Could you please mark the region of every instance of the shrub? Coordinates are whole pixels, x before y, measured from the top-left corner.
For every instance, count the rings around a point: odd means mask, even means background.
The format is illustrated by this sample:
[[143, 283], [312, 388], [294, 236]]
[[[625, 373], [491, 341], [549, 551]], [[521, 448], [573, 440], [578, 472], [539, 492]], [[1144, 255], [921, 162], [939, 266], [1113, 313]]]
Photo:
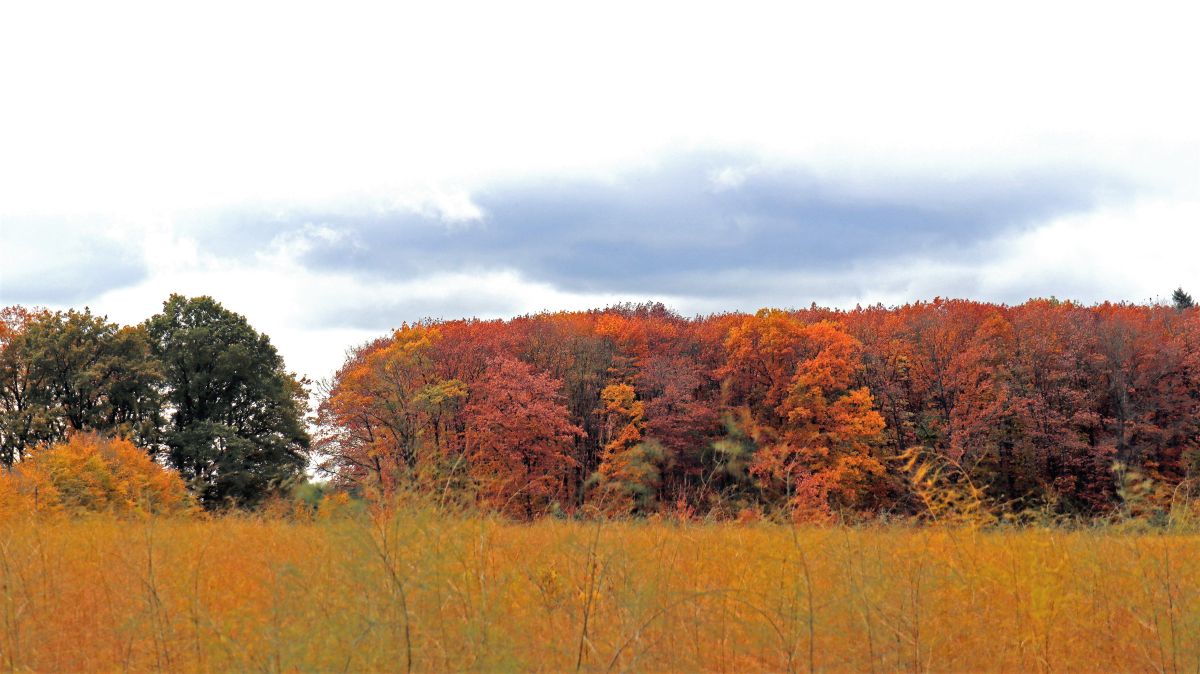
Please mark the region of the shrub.
[[178, 513], [192, 508], [185, 485], [178, 474], [157, 464], [144, 452], [127, 440], [107, 438], [96, 434], [76, 433], [66, 441], [36, 450], [0, 477], [0, 512], [42, 512], [76, 514], [88, 512], [105, 512], [123, 516], [146, 513]]

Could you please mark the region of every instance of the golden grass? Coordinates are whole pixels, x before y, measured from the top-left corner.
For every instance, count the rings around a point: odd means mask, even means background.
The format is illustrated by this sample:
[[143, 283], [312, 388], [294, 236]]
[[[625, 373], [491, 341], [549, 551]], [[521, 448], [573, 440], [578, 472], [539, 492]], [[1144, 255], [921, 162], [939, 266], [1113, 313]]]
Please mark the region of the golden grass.
[[0, 522], [0, 666], [12, 670], [79, 671], [594, 671], [1004, 671], [1195, 671], [1200, 665], [1200, 541], [1193, 535], [1032, 529], [987, 531], [937, 528], [792, 528], [776, 524], [714, 524], [543, 522], [516, 525], [492, 519], [406, 514], [391, 518], [298, 523], [246, 518], [125, 520], [101, 519]]

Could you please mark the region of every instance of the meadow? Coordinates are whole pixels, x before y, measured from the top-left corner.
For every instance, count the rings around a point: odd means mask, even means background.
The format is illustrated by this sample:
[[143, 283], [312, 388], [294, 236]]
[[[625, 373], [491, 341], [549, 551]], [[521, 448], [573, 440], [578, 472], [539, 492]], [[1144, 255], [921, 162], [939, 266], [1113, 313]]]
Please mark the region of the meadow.
[[897, 525], [803, 527], [769, 522], [581, 521], [550, 519], [518, 524], [494, 517], [446, 515], [418, 509], [386, 514], [304, 519], [255, 516], [113, 518], [109, 516], [13, 518], [0, 523], [0, 665], [10, 671], [524, 671], [905, 672], [1196, 671], [1200, 665], [1200, 537], [1167, 529], [962, 528]]

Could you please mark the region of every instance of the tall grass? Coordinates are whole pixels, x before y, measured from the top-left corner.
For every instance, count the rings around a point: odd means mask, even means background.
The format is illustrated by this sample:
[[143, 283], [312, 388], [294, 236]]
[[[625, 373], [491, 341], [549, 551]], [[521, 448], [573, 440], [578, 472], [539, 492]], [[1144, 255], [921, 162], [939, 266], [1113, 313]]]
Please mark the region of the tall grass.
[[795, 528], [778, 524], [543, 521], [520, 525], [493, 519], [408, 512], [397, 515], [308, 522], [248, 518], [116, 520], [107, 518], [7, 521], [0, 524], [0, 667], [14, 671], [577, 671], [862, 672], [992, 671], [996, 672], [1107, 671], [1185, 672], [1200, 669], [1200, 539], [1190, 534], [1087, 530], [872, 527]]

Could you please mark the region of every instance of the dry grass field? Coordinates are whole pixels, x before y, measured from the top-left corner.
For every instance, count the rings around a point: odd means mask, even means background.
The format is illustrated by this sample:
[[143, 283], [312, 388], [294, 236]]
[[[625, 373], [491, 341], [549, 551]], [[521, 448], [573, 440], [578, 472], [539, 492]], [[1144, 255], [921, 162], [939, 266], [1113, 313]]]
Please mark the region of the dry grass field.
[[547, 520], [529, 524], [408, 512], [402, 515], [301, 522], [260, 518], [64, 519], [10, 520], [0, 525], [0, 665], [11, 671], [563, 671], [871, 672], [1196, 671], [1200, 664], [1200, 541], [1195, 535], [1112, 530], [793, 527], [772, 523], [572, 522]]

